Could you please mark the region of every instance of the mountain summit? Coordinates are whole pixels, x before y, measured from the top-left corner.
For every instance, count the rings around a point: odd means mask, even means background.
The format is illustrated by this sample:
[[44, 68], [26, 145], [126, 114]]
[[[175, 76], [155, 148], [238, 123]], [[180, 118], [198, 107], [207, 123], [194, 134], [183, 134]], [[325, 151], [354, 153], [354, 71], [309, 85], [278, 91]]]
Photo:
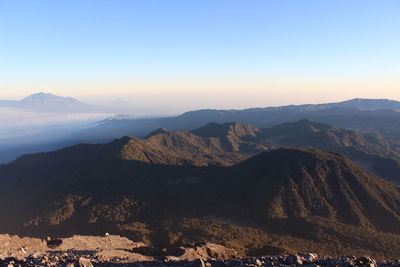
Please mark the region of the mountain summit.
[[350, 108], [369, 110], [380, 110], [384, 109], [399, 110], [400, 108], [400, 102], [398, 101], [386, 99], [370, 99], [356, 98], [354, 99], [353, 99], [334, 104], [335, 105], [339, 107]]
[[93, 108], [89, 105], [85, 103], [71, 97], [63, 97], [47, 93], [40, 92], [29, 96], [19, 101], [18, 102], [17, 107], [22, 108], [35, 110], [39, 111], [56, 112], [69, 112], [67, 113], [76, 112], [86, 112], [93, 111]]
[[94, 107], [71, 97], [63, 97], [48, 93], [40, 92], [31, 95], [23, 99], [16, 101], [0, 101], [0, 107], [7, 107], [25, 109], [36, 111], [51, 112], [73, 113], [90, 112], [94, 112]]
[[49, 93], [40, 92], [31, 95], [19, 101], [21, 103], [27, 104], [31, 103], [34, 104], [60, 104], [73, 103], [78, 104], [76, 103], [85, 104], [71, 97], [63, 97], [59, 96]]

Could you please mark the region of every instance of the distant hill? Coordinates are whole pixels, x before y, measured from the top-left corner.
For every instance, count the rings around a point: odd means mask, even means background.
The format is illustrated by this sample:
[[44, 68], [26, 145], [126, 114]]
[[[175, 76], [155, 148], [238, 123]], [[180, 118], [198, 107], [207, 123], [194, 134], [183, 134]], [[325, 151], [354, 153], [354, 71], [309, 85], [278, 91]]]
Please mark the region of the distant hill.
[[303, 119], [295, 122], [281, 124], [270, 128], [265, 128], [260, 131], [256, 138], [258, 143], [264, 143], [272, 145], [298, 147], [310, 146], [326, 150], [332, 150], [343, 153], [351, 151], [358, 151], [370, 154], [375, 154], [386, 157], [390, 157], [400, 159], [400, 144], [390, 140], [379, 134], [375, 133], [364, 133], [345, 129], [318, 122]]
[[[282, 124], [269, 128], [258, 128], [253, 126], [236, 123], [210, 123], [191, 132], [200, 136], [207, 137], [217, 137], [221, 138], [226, 137], [231, 140], [239, 140], [242, 145], [240, 149], [236, 149], [237, 152], [248, 156], [260, 151], [264, 151], [281, 147], [310, 147], [342, 153], [361, 166], [380, 177], [393, 182], [400, 183], [400, 143], [395, 141], [390, 140], [381, 135], [374, 133], [363, 133], [351, 130], [344, 129], [325, 124], [304, 119], [295, 122]], [[254, 149], [244, 152], [244, 144], [251, 144]]]
[[263, 128], [273, 126], [287, 122], [294, 122], [305, 118], [310, 120], [317, 121], [343, 128], [351, 129], [364, 132], [377, 132], [389, 138], [396, 139], [400, 139], [400, 105], [398, 101], [377, 99], [354, 99], [348, 101], [333, 103], [310, 105], [305, 105], [259, 108], [255, 108], [240, 110], [200, 110], [187, 112], [177, 117], [145, 119], [112, 119], [101, 122], [95, 127], [81, 133], [80, 138], [87, 141], [108, 141], [126, 135], [130, 135], [138, 137], [145, 137], [156, 128], [165, 128], [171, 130], [193, 130], [211, 122], [225, 123], [226, 122], [235, 122], [252, 125]]
[[367, 99], [358, 98], [354, 99], [342, 102], [334, 103], [333, 102], [332, 106], [347, 108], [351, 108], [369, 110], [400, 110], [400, 103], [399, 101], [384, 99]]
[[232, 167], [156, 164], [136, 159], [125, 159], [120, 156], [121, 146], [126, 140], [121, 139], [107, 145], [81, 145], [50, 153], [26, 156], [10, 164], [0, 166], [0, 216], [7, 219], [0, 222], [2, 232], [37, 235], [100, 234], [106, 232], [123, 234], [135, 240], [140, 240], [158, 247], [162, 247], [208, 241], [216, 242], [239, 249], [242, 254], [267, 253], [271, 251], [314, 251], [330, 255], [345, 254], [369, 254], [384, 257], [398, 257], [397, 247], [400, 243], [400, 187], [375, 177], [338, 153], [309, 149], [281, 149], [262, 153]]
[[363, 133], [351, 130], [344, 129], [321, 123], [304, 119], [296, 122], [282, 124], [269, 128], [261, 129], [256, 137], [250, 141], [270, 147], [312, 147], [320, 149], [339, 152], [345, 155], [361, 166], [381, 177], [393, 182], [400, 183], [400, 143], [389, 140], [383, 136], [375, 133]]
[[90, 112], [94, 112], [95, 108], [92, 106], [70, 97], [63, 97], [41, 92], [29, 96], [23, 99], [14, 101], [10, 100], [4, 100], [0, 101], [0, 107], [7, 107], [27, 109], [36, 111], [55, 112], [73, 113]]

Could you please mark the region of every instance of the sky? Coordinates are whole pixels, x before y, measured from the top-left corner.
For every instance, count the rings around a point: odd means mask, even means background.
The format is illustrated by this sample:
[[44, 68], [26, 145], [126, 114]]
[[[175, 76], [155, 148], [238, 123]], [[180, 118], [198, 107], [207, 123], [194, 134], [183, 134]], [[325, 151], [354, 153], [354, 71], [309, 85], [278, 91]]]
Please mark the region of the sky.
[[196, 108], [233, 108], [340, 101], [356, 97], [400, 99], [400, 0], [394, 0], [240, 0], [116, 0], [0, 0], [0, 99], [18, 99], [40, 91], [66, 96], [76, 97], [90, 103], [105, 103], [120, 97], [143, 109], [153, 110], [157, 113], [170, 113]]

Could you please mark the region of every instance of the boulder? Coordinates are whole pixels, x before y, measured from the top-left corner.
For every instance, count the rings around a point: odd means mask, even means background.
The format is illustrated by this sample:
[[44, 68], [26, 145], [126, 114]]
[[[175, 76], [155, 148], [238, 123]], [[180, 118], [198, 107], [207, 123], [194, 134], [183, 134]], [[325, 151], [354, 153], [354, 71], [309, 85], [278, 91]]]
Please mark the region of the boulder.
[[93, 266], [90, 260], [81, 257], [80, 259], [79, 257], [79, 267], [93, 267]]
[[182, 255], [178, 256], [167, 256], [166, 259], [172, 261], [180, 261], [185, 260], [192, 261], [201, 259], [202, 260], [226, 260], [236, 258], [238, 254], [236, 250], [224, 247], [224, 246], [212, 243], [206, 243], [205, 245], [192, 247], [181, 247], [182, 252], [183, 251]]

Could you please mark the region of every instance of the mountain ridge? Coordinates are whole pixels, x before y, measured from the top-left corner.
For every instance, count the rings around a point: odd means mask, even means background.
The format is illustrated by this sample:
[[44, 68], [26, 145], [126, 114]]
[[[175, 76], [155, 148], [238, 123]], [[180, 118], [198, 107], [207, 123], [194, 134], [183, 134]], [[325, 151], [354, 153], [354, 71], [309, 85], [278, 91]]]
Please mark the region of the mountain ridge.
[[298, 105], [276, 107], [258, 108], [252, 108], [240, 110], [220, 110], [206, 109], [186, 112], [176, 117], [144, 119], [133, 119], [107, 120], [100, 123], [95, 128], [81, 133], [87, 141], [109, 141], [124, 135], [131, 135], [139, 137], [145, 137], [156, 128], [165, 128], [172, 131], [179, 130], [187, 130], [191, 131], [212, 122], [223, 123], [230, 122], [234, 122], [253, 125], [259, 128], [271, 127], [286, 122], [293, 122], [305, 118], [343, 128], [366, 132], [374, 131], [392, 139], [400, 139], [400, 107], [399, 101], [376, 99], [355, 99], [347, 101], [334, 103], [320, 104]]
[[191, 131], [175, 131], [169, 132], [164, 127], [154, 131], [145, 138], [125, 137], [121, 139], [117, 139], [105, 145], [97, 145], [101, 147], [112, 147], [118, 143], [119, 147], [114, 147], [113, 154], [117, 154], [122, 158], [152, 163], [179, 165], [191, 164], [196, 166], [221, 165], [230, 166], [258, 153], [281, 147], [308, 147], [339, 152], [345, 155], [376, 175], [393, 182], [400, 183], [400, 144], [393, 142], [378, 134], [370, 133], [362, 133], [355, 131], [343, 129], [325, 124], [304, 119], [296, 122], [286, 123], [269, 128], [258, 128], [253, 126], [233, 122], [220, 124], [212, 123]]

